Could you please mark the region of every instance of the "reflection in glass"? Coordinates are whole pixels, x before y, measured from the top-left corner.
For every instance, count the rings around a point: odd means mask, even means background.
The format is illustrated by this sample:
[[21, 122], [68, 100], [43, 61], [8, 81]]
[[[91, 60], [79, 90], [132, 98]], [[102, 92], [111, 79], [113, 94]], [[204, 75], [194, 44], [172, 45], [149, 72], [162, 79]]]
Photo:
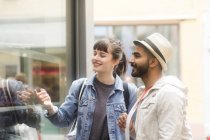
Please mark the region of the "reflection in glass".
[[[37, 0], [24, 1], [14, 0], [10, 1], [0, 0], [0, 49], [0, 76], [4, 79], [16, 79], [22, 81], [16, 77], [22, 72], [25, 76], [26, 85], [32, 89], [43, 87], [47, 89], [52, 97], [54, 103], [59, 106], [67, 93], [66, 90], [66, 23], [66, 0], [60, 0], [56, 1], [48, 0], [37, 1]], [[32, 106], [36, 106], [41, 114], [39, 129], [38, 130], [39, 138], [37, 138], [37, 131], [31, 131], [30, 135], [34, 136], [32, 140], [49, 139], [50, 135], [52, 140], [57, 140], [64, 136], [65, 130], [57, 128], [48, 122], [43, 115], [43, 111], [40, 105], [36, 101], [32, 101]], [[25, 135], [28, 135], [26, 130]]]
[[[35, 138], [33, 137], [37, 136], [38, 139], [38, 135], [34, 135], [31, 137], [25, 134], [25, 133], [36, 132], [36, 134], [39, 134], [41, 117], [39, 112], [38, 110], [35, 106], [31, 106], [34, 104], [27, 104], [20, 99], [18, 95], [19, 94], [29, 93], [31, 95], [33, 94], [27, 85], [26, 85], [21, 82], [17, 81], [13, 79], [0, 79], [0, 121], [1, 119], [0, 128], [0, 139], [5, 140], [13, 140], [30, 139]], [[25, 132], [23, 133], [23, 128]]]

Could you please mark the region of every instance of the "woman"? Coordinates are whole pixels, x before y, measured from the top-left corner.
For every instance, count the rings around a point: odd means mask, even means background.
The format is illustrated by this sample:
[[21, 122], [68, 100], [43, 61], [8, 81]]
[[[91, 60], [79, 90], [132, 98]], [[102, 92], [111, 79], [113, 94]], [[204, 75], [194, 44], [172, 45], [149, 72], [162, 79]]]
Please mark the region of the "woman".
[[[123, 92], [123, 83], [118, 75], [125, 73], [127, 62], [119, 41], [112, 39], [103, 39], [105, 40], [100, 40], [94, 44], [92, 60], [93, 70], [96, 73], [86, 81], [86, 85], [82, 95], [81, 100], [78, 100], [79, 92], [84, 79], [75, 80], [72, 84], [64, 103], [61, 105], [59, 109], [53, 105], [49, 96], [46, 91], [47, 90], [41, 89], [37, 94], [38, 97], [43, 105], [47, 111], [46, 116], [51, 122], [57, 126], [62, 127], [66, 127], [72, 124], [72, 123], [77, 117], [77, 130], [76, 139], [79, 140], [119, 140], [124, 139], [123, 133], [117, 124], [117, 120], [120, 114], [127, 111], [126, 110]], [[134, 85], [128, 84], [129, 96], [129, 104], [128, 109], [129, 111], [136, 99], [136, 88]]]

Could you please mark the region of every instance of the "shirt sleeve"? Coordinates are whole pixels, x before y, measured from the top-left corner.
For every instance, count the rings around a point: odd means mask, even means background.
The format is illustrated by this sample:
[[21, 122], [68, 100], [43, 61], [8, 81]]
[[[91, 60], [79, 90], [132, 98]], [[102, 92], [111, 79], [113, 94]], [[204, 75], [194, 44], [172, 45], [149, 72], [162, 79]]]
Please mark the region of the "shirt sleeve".
[[183, 124], [185, 116], [185, 106], [186, 106], [185, 102], [186, 98], [185, 97], [185, 93], [183, 92], [179, 89], [175, 87], [169, 85], [164, 87], [157, 93], [159, 94], [157, 110], [158, 119], [159, 129], [159, 140], [177, 140], [181, 139], [182, 131]]

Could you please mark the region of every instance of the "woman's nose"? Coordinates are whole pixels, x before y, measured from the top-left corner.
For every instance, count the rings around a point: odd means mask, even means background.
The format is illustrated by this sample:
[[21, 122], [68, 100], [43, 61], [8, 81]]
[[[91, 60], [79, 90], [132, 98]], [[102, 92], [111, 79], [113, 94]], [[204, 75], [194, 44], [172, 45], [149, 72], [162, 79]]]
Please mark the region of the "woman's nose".
[[100, 59], [100, 56], [98, 54], [94, 54], [92, 58], [92, 60], [96, 61]]
[[96, 60], [98, 59], [98, 55], [93, 55], [93, 59]]

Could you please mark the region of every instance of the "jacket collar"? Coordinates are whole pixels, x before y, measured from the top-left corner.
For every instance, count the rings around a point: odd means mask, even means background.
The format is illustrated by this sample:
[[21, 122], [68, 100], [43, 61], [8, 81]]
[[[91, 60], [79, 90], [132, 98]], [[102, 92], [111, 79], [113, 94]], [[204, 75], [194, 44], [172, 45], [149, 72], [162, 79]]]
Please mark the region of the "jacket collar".
[[[117, 74], [115, 80], [114, 90], [119, 90], [123, 91], [124, 90], [123, 87], [123, 82], [119, 76]], [[96, 74], [94, 74], [90, 79], [89, 77], [86, 83], [87, 87], [88, 85], [94, 87], [94, 79], [96, 78]]]

